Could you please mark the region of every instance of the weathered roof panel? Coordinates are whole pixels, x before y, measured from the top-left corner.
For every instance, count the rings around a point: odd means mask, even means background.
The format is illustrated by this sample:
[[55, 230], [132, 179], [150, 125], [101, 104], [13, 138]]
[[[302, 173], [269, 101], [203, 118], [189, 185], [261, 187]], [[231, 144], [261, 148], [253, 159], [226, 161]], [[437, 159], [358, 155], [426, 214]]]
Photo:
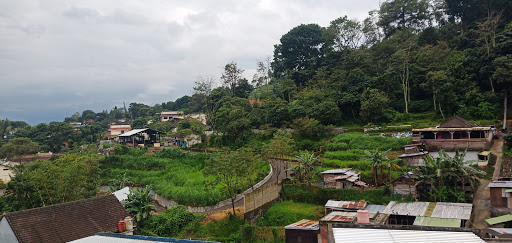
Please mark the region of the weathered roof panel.
[[413, 224], [413, 225], [424, 226], [428, 226], [447, 227], [460, 227], [461, 225], [461, 219], [441, 218], [437, 218], [429, 217], [418, 216], [415, 220]]
[[439, 218], [454, 219], [460, 219], [469, 220], [471, 216], [472, 208], [473, 205], [468, 203], [453, 203], [441, 202], [437, 202], [433, 212], [432, 213], [431, 217]]
[[354, 221], [357, 216], [357, 213], [355, 212], [347, 212], [335, 211], [330, 213], [321, 219], [320, 221], [339, 222], [346, 222], [350, 223]]
[[314, 220], [305, 219], [301, 220], [292, 224], [285, 226], [285, 229], [289, 229], [308, 230], [319, 230], [319, 221], [315, 220]]
[[510, 214], [506, 215], [505, 215], [492, 218], [486, 219], [486, 222], [491, 225], [507, 222], [512, 221], [512, 215]]
[[367, 202], [359, 201], [344, 201], [328, 200], [327, 204], [326, 202], [325, 208], [337, 210], [348, 211], [357, 211], [357, 210], [366, 208], [367, 204]]

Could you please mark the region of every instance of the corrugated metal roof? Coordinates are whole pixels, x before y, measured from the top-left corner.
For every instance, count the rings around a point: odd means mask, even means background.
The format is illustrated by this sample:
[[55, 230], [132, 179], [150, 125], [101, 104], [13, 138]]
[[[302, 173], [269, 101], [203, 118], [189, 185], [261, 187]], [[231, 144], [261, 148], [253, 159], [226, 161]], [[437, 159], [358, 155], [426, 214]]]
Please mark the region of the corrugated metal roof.
[[[469, 220], [472, 210], [472, 204], [465, 203], [427, 202], [398, 203], [395, 201], [391, 201], [383, 212], [385, 214], [399, 215], [416, 216], [423, 216], [439, 218], [443, 218], [460, 219]], [[430, 210], [426, 210], [430, 208]]]
[[437, 218], [429, 217], [418, 216], [415, 220], [413, 224], [413, 225], [424, 226], [429, 226], [448, 227], [460, 227], [461, 225], [461, 219], [441, 218]]
[[315, 220], [304, 219], [294, 223], [284, 227], [286, 228], [284, 229], [289, 229], [308, 230], [319, 230], [319, 221]]
[[406, 230], [373, 229], [357, 228], [333, 228], [334, 241], [337, 243], [345, 243], [349, 242], [360, 243], [400, 243], [411, 242], [434, 243], [483, 243], [486, 242], [471, 232], [461, 232], [439, 231], [428, 231]]
[[420, 202], [402, 203], [398, 203], [395, 201], [391, 201], [383, 212], [385, 214], [399, 215], [418, 216], [424, 216], [429, 204], [429, 202]]
[[358, 175], [361, 173], [355, 170], [350, 168], [343, 168], [341, 169], [333, 169], [322, 172], [322, 174], [341, 174], [354, 175]]
[[417, 152], [419, 153], [404, 154], [400, 155], [399, 158], [410, 157], [419, 156], [423, 156], [429, 153], [427, 152]]
[[348, 222], [350, 223], [354, 221], [357, 216], [357, 213], [355, 212], [349, 212], [335, 211], [330, 213], [321, 219], [320, 221], [339, 222]]
[[490, 182], [487, 187], [492, 188], [496, 187], [501, 188], [512, 188], [512, 181], [492, 181], [494, 182]]
[[472, 208], [473, 205], [468, 203], [453, 203], [441, 202], [437, 202], [433, 212], [432, 213], [431, 217], [439, 218], [456, 219], [460, 219], [469, 220], [471, 216]]
[[357, 211], [357, 210], [366, 208], [367, 204], [367, 202], [359, 201], [343, 201], [331, 200], [327, 200], [329, 201], [325, 204], [325, 208], [337, 210], [346, 211]]
[[370, 211], [369, 212], [369, 214], [381, 213], [385, 210], [386, 206], [382, 205], [376, 205], [370, 204], [372, 205], [367, 205], [366, 210]]
[[507, 222], [512, 221], [512, 215], [510, 214], [506, 215], [505, 215], [492, 218], [486, 219], [486, 222], [491, 225]]
[[149, 128], [145, 128], [143, 129], [134, 129], [127, 132], [119, 135], [119, 137], [128, 137], [144, 131], [148, 129]]

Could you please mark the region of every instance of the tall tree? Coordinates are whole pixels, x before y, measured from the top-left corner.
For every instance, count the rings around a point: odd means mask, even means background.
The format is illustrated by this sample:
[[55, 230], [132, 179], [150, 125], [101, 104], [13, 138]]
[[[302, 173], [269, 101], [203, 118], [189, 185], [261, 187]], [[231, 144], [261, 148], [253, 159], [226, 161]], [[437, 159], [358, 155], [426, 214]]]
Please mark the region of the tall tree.
[[381, 4], [379, 12], [379, 20], [378, 24], [382, 27], [387, 37], [391, 36], [396, 30], [407, 29], [411, 29], [417, 32], [430, 25], [432, 21], [429, 10], [429, 4], [428, 0], [387, 0]]
[[236, 62], [232, 62], [225, 65], [223, 75], [222, 73], [221, 78], [223, 81], [224, 86], [228, 87], [231, 91], [231, 96], [234, 97], [235, 95], [235, 89], [239, 83], [242, 78], [242, 75], [244, 71], [243, 69], [238, 68]]
[[216, 86], [216, 79], [212, 76], [199, 76], [196, 80], [193, 88], [195, 93], [196, 94], [203, 99], [204, 106], [203, 109], [207, 117], [207, 122], [211, 127], [215, 128], [214, 105], [213, 100], [212, 93]]

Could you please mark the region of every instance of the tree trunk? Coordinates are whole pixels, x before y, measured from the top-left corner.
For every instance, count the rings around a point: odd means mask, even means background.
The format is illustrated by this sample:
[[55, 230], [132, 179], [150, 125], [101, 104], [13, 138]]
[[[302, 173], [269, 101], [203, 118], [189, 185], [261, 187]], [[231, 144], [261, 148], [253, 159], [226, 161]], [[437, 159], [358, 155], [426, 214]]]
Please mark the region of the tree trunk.
[[489, 79], [491, 87], [491, 90], [494, 94], [494, 89], [493, 82], [491, 77], [489, 77]]
[[504, 105], [504, 111], [503, 126], [503, 130], [507, 129], [506, 128], [507, 116], [507, 90], [505, 90]]
[[233, 215], [236, 215], [235, 208], [235, 204], [234, 206], [235, 203], [234, 198], [231, 198], [232, 204]]
[[442, 110], [440, 103], [438, 102], [440, 112], [443, 118], [444, 121], [445, 119], [445, 117]]

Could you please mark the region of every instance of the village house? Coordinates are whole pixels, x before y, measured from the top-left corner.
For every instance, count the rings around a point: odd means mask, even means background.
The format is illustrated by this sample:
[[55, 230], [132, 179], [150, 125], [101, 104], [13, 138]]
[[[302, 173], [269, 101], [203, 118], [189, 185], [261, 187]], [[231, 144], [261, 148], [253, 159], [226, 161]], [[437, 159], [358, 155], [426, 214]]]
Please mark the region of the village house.
[[460, 117], [457, 116], [433, 128], [413, 129], [413, 136], [412, 141], [415, 143], [424, 143], [426, 150], [431, 151], [448, 150], [448, 151], [457, 149], [462, 151], [466, 149], [471, 150], [488, 150], [491, 142], [496, 132], [495, 128], [489, 126], [485, 127], [479, 126]]
[[512, 181], [494, 181], [489, 183], [487, 187], [490, 189], [490, 202], [492, 207], [501, 208], [505, 208], [512, 209]]
[[11, 180], [11, 177], [15, 176], [15, 172], [13, 170], [14, 166], [19, 165], [19, 163], [1, 160], [0, 167], [0, 180], [5, 184]]
[[337, 189], [348, 188], [359, 187], [357, 188], [367, 187], [367, 184], [360, 180], [360, 172], [357, 171], [350, 168], [343, 168], [341, 169], [333, 169], [322, 172], [323, 178], [323, 185], [328, 188], [333, 188]]
[[107, 195], [98, 197], [37, 208], [7, 213], [3, 215], [0, 221], [0, 242], [5, 243], [24, 243], [28, 242], [49, 243], [53, 243], [68, 242], [90, 236], [102, 232], [109, 232], [113, 233], [118, 232], [118, 222], [126, 218], [128, 214], [115, 195]]
[[332, 200], [328, 200], [328, 201], [325, 205], [325, 213], [326, 215], [331, 212], [336, 211], [354, 212], [360, 209], [364, 209], [368, 206], [367, 202], [359, 201], [344, 201]]
[[393, 194], [397, 194], [399, 195], [406, 196], [411, 195], [413, 199], [418, 197], [416, 187], [418, 180], [417, 180], [413, 178], [413, 172], [409, 172], [404, 175], [403, 175], [396, 179], [391, 182]]
[[161, 122], [165, 122], [170, 120], [179, 119], [183, 119], [185, 118], [184, 113], [183, 111], [162, 111], [161, 113], [160, 111], [160, 116]]
[[423, 151], [420, 147], [421, 144], [411, 144], [409, 145], [404, 146], [405, 153], [399, 156], [399, 158], [403, 160], [404, 165], [411, 167], [415, 167], [425, 163], [426, 157], [427, 153], [428, 155], [428, 151]]
[[148, 128], [141, 129], [135, 129], [122, 134], [118, 136], [118, 142], [130, 146], [141, 146], [160, 147], [161, 135], [166, 133], [152, 129]]
[[131, 130], [132, 130], [131, 126], [126, 124], [119, 124], [117, 125], [110, 125], [110, 127], [106, 136], [108, 140], [109, 139], [114, 138]]

